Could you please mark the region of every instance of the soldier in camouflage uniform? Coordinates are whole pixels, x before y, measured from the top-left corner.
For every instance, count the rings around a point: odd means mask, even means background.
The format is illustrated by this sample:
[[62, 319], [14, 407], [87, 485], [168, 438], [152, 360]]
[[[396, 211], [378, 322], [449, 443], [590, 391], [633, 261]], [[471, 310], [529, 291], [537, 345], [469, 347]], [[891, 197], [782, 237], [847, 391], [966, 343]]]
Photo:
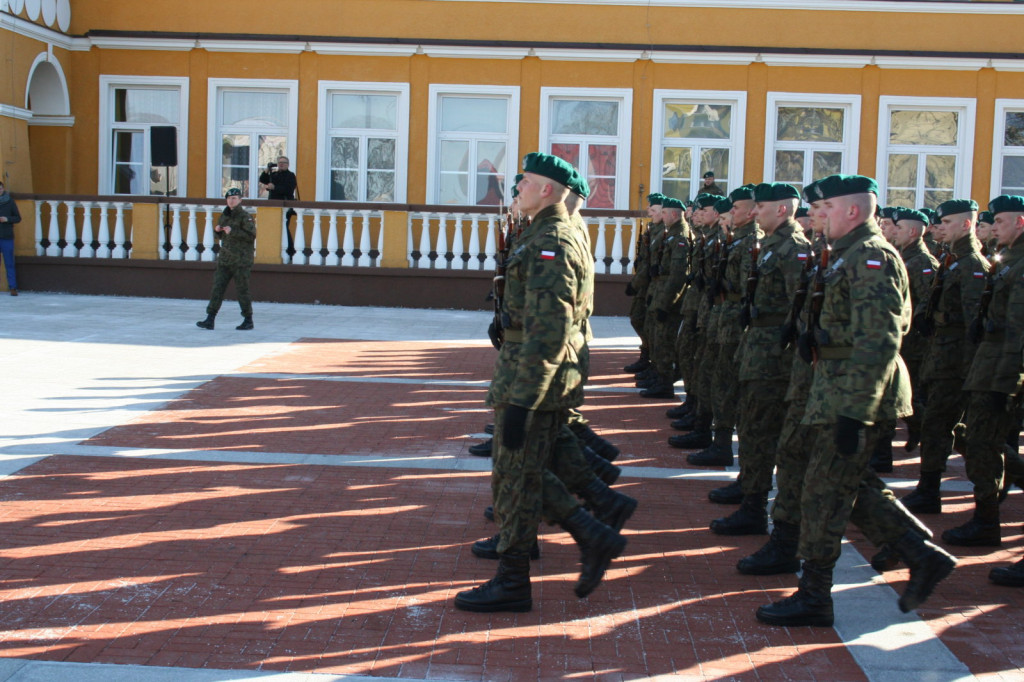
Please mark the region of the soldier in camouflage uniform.
[[235, 329], [250, 330], [254, 328], [251, 296], [249, 290], [250, 273], [254, 260], [256, 225], [251, 215], [241, 207], [242, 198], [240, 189], [230, 188], [225, 195], [227, 205], [215, 227], [215, 236], [220, 242], [210, 300], [206, 309], [207, 317], [195, 324], [200, 328], [213, 330], [215, 318], [222, 304], [224, 294], [229, 283], [233, 278], [243, 320]]
[[762, 183], [754, 189], [757, 225], [765, 236], [748, 258], [756, 258], [756, 272], [749, 272], [739, 324], [745, 329], [737, 356], [740, 391], [739, 448], [740, 477], [743, 496], [740, 509], [732, 515], [711, 522], [711, 531], [725, 535], [760, 534], [767, 532], [767, 498], [770, 491], [777, 447], [787, 405], [778, 397], [786, 392], [794, 354], [779, 347], [779, 330], [785, 322], [809, 256], [810, 246], [793, 217], [800, 197], [792, 185]]
[[997, 252], [996, 241], [993, 235], [993, 222], [994, 218], [990, 211], [983, 211], [979, 213], [976, 230], [976, 235], [981, 245], [982, 255], [987, 259], [991, 260]]
[[1004, 479], [1014, 481], [1024, 477], [1024, 469], [1018, 455], [1005, 447], [1006, 436], [1014, 425], [1016, 402], [1020, 394], [1022, 378], [1021, 350], [1024, 340], [1024, 200], [1021, 196], [1002, 195], [990, 201], [989, 208], [994, 218], [994, 231], [1002, 257], [994, 264], [979, 315], [969, 323], [969, 335], [981, 342], [975, 354], [963, 388], [969, 392], [966, 420], [967, 427], [965, 461], [968, 476], [974, 485], [975, 512], [969, 523], [943, 532], [942, 539], [949, 544], [965, 546], [999, 546], [1001, 542], [999, 511], [999, 496]]
[[[648, 346], [648, 359], [653, 355], [654, 333], [656, 322], [656, 315], [652, 306], [653, 294], [661, 275], [660, 264], [662, 250], [661, 245], [665, 235], [666, 227], [662, 216], [663, 196], [659, 194], [651, 194], [649, 198], [648, 214], [652, 217], [648, 232], [647, 248], [644, 252], [644, 259], [648, 263], [645, 279], [638, 280], [645, 285], [645, 294], [643, 298], [643, 336]], [[652, 362], [648, 362], [647, 367], [635, 375], [637, 388], [646, 389], [660, 381], [656, 368]]]
[[[524, 176], [518, 185], [521, 209], [532, 218], [507, 263], [503, 316], [508, 323], [488, 395], [488, 404], [495, 408], [495, 448], [492, 472], [493, 511], [500, 530], [496, 551], [500, 559], [497, 574], [492, 580], [455, 596], [456, 608], [473, 611], [529, 611], [532, 607], [528, 556], [535, 543], [543, 507], [573, 506], [569, 493], [561, 483], [546, 479], [558, 435], [567, 418], [566, 410], [582, 404], [583, 378], [587, 370], [586, 321], [593, 297], [592, 258], [564, 206], [575, 171], [569, 163], [550, 155], [535, 153], [524, 158]], [[580, 545], [582, 569], [575, 591], [582, 598], [598, 585], [609, 562], [621, 553], [627, 541], [618, 533], [577, 506], [561, 524]]]
[[[920, 536], [919, 525], [866, 466], [870, 454], [865, 441], [866, 427], [877, 420], [904, 415], [909, 405], [909, 382], [898, 354], [899, 342], [912, 320], [906, 271], [898, 254], [883, 238], [874, 220], [877, 184], [863, 176], [829, 176], [815, 186], [825, 205], [828, 221], [826, 230], [833, 247], [833, 260], [826, 272], [819, 326], [804, 333], [799, 344], [802, 356], [817, 359], [803, 423], [818, 427], [818, 437], [805, 476], [802, 501], [799, 553], [805, 561], [798, 591], [790, 597], [758, 609], [756, 618], [769, 624], [787, 626], [831, 626], [834, 621], [831, 596], [832, 574], [847, 523], [852, 520], [877, 544], [890, 543], [911, 569], [910, 580], [898, 604], [904, 612], [919, 606], [955, 565], [955, 560]], [[868, 504], [853, 505], [861, 498], [868, 498]]]
[[623, 371], [627, 373], [636, 373], [646, 370], [650, 365], [650, 345], [645, 330], [645, 324], [647, 309], [647, 295], [650, 282], [650, 246], [653, 235], [661, 228], [655, 229], [661, 222], [660, 212], [663, 196], [659, 193], [653, 193], [647, 196], [648, 204], [647, 212], [649, 219], [648, 226], [638, 241], [636, 249], [636, 258], [633, 276], [626, 288], [626, 295], [633, 297], [629, 315], [631, 324], [641, 340], [641, 357], [636, 361], [624, 367]]
[[903, 504], [913, 513], [941, 513], [940, 483], [954, 440], [954, 431], [963, 418], [968, 398], [962, 388], [978, 345], [968, 339], [968, 325], [975, 316], [985, 285], [990, 263], [981, 255], [981, 245], [973, 233], [978, 206], [973, 200], [950, 200], [939, 206], [941, 240], [949, 246], [948, 257], [939, 265], [928, 296], [916, 303], [913, 327], [925, 336], [927, 343], [920, 375], [929, 397], [924, 410], [921, 428], [920, 477], [916, 489], [902, 499]]

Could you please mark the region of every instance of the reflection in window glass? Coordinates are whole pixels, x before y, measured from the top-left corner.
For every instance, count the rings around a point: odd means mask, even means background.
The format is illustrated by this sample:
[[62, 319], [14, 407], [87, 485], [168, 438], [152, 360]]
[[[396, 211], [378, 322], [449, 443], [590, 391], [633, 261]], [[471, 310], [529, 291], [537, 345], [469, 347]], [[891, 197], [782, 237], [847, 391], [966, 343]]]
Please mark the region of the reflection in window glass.
[[367, 173], [367, 201], [372, 202], [393, 202], [395, 194], [395, 173], [392, 171], [371, 171]]
[[1020, 195], [1024, 194], [1024, 156], [1007, 156], [1003, 158], [1002, 175], [1002, 193]]
[[397, 121], [398, 97], [393, 95], [343, 94], [333, 94], [331, 98], [331, 127], [337, 128], [397, 130]]
[[776, 182], [791, 183], [802, 183], [804, 171], [804, 152], [800, 151], [794, 151], [776, 150], [775, 171], [774, 177]]
[[117, 131], [114, 135], [114, 192], [118, 194], [142, 194], [143, 148], [143, 136], [141, 132], [133, 131]]
[[887, 204], [891, 206], [901, 206], [915, 208], [917, 207], [916, 191], [911, 189], [890, 189], [887, 192]]
[[253, 91], [232, 91], [228, 90], [223, 92], [222, 105], [222, 125], [245, 125], [286, 127], [288, 123], [287, 107], [288, 97], [286, 93]]
[[580, 149], [580, 144], [560, 143], [556, 143], [552, 145], [552, 155], [557, 156], [568, 162], [574, 166], [579, 167]]
[[441, 131], [446, 132], [506, 133], [507, 128], [508, 99], [503, 98], [461, 97], [448, 96], [441, 98]]
[[386, 170], [393, 171], [395, 167], [395, 163], [396, 141], [392, 138], [369, 138], [367, 152], [367, 168], [375, 170]]
[[146, 123], [160, 125], [177, 124], [179, 116], [179, 91], [175, 89], [157, 89], [119, 88], [114, 90], [114, 122]]
[[557, 134], [607, 135], [613, 136], [618, 134], [618, 111], [619, 103], [607, 101], [581, 100], [563, 100], [557, 99], [552, 101], [552, 122], [551, 133]]
[[888, 162], [888, 188], [905, 188], [916, 187], [917, 183], [917, 155], [907, 154], [890, 154]]
[[615, 145], [601, 145], [591, 144], [588, 149], [588, 162], [586, 172], [586, 176], [591, 189], [591, 194], [587, 201], [587, 207], [614, 209], [615, 187], [615, 173], [617, 158], [617, 150]]
[[956, 157], [949, 155], [927, 155], [925, 165], [925, 188], [944, 188], [952, 190], [955, 184], [955, 175]]
[[890, 144], [924, 145], [935, 145], [952, 146], [957, 144], [958, 126], [958, 112], [948, 111], [893, 110], [890, 115], [890, 129], [889, 140]]
[[777, 140], [784, 141], [832, 142], [840, 143], [843, 141], [844, 119], [845, 110], [839, 108], [806, 107], [779, 107], [777, 111]]
[[713, 172], [716, 177], [716, 182], [724, 191], [728, 192], [726, 185], [726, 181], [730, 175], [729, 154], [729, 149], [702, 149], [701, 153], [699, 174], [703, 178], [703, 174], [709, 171]]
[[663, 149], [661, 191], [664, 195], [683, 200], [690, 198], [690, 172], [692, 161], [692, 151], [690, 147], [677, 148], [667, 147]]
[[1024, 146], [1024, 112], [1018, 111], [1016, 112], [1007, 112], [1005, 120], [1004, 144], [1008, 146]]
[[455, 172], [468, 173], [469, 153], [469, 142], [459, 140], [449, 141], [441, 141], [440, 148], [440, 166], [442, 173], [447, 172]]
[[818, 151], [813, 153], [813, 166], [814, 170], [813, 175], [814, 178], [823, 178], [835, 174], [841, 173], [842, 161], [842, 152], [828, 152]]
[[726, 139], [730, 137], [730, 130], [732, 106], [725, 104], [704, 104], [668, 103], [665, 107], [664, 117], [665, 123], [664, 137]]

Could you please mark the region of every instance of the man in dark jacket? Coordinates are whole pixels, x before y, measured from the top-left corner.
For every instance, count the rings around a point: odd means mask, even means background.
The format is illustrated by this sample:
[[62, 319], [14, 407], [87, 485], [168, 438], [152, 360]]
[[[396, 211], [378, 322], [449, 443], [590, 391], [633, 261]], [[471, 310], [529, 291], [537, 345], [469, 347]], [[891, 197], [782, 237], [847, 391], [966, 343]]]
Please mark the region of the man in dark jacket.
[[256, 227], [253, 217], [241, 207], [242, 198], [240, 189], [232, 188], [225, 193], [227, 205], [215, 228], [215, 235], [220, 241], [213, 286], [206, 319], [195, 323], [199, 328], [214, 330], [214, 320], [221, 306], [228, 283], [234, 278], [238, 300], [244, 320], [236, 329], [241, 330], [253, 330], [251, 297], [249, 291], [249, 278], [254, 259], [254, 245], [256, 234]]
[[4, 184], [0, 181], [0, 254], [5, 268], [10, 295], [14, 296], [18, 295], [14, 258], [14, 230], [13, 225], [21, 221], [21, 217], [17, 205], [6, 190]]

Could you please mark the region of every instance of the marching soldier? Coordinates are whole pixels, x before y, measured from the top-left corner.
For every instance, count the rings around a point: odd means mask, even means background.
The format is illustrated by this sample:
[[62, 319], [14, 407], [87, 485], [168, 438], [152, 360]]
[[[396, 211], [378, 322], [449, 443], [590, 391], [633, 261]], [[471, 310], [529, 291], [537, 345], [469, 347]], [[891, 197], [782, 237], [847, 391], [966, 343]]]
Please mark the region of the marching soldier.
[[659, 193], [654, 193], [647, 196], [649, 205], [647, 211], [649, 219], [648, 225], [638, 240], [634, 273], [626, 289], [626, 295], [633, 297], [630, 312], [630, 322], [641, 340], [640, 359], [624, 367], [623, 372], [634, 373], [645, 371], [650, 365], [649, 354], [650, 348], [645, 328], [647, 305], [647, 292], [650, 281], [650, 246], [656, 225], [660, 225], [660, 209], [663, 196]]

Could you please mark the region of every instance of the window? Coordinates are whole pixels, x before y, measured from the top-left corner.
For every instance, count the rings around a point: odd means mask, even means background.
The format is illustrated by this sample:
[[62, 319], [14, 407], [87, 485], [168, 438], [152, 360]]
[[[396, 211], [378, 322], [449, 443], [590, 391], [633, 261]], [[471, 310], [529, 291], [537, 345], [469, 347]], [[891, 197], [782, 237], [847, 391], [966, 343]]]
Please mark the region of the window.
[[1014, 100], [998, 99], [996, 103], [996, 117], [994, 135], [991, 198], [1002, 194], [1024, 195], [1024, 100]]
[[772, 141], [765, 159], [764, 177], [766, 182], [783, 182], [795, 186], [800, 192], [807, 183], [834, 174], [856, 172], [859, 137], [860, 95], [827, 95], [780, 93], [768, 93], [767, 102], [766, 139]]
[[432, 85], [430, 91], [429, 127], [431, 135], [428, 151], [428, 167], [427, 196], [433, 203], [463, 205], [497, 205], [511, 201], [511, 188], [508, 183], [518, 171], [518, 131], [519, 89], [515, 87]]
[[627, 209], [629, 200], [629, 167], [632, 95], [630, 90], [570, 89], [541, 88], [541, 148], [568, 161], [578, 168], [589, 184], [591, 192], [586, 204], [587, 208]]
[[406, 170], [408, 154], [408, 84], [374, 83], [320, 82], [319, 97], [321, 115], [318, 127], [318, 173], [317, 196], [321, 200], [368, 202], [404, 202], [406, 195]]
[[294, 168], [297, 164], [294, 157], [297, 113], [297, 83], [293, 81], [265, 81], [241, 79], [209, 79], [212, 122], [209, 126], [210, 146], [210, 159], [213, 170], [208, 180], [208, 191], [211, 196], [223, 196], [228, 189], [237, 188], [248, 198], [266, 197], [267, 192], [257, 180], [270, 162], [276, 162], [279, 156], [289, 156]]
[[701, 192], [702, 175], [710, 170], [715, 176], [715, 183], [726, 193], [742, 184], [743, 170], [742, 147], [744, 132], [746, 92], [718, 92], [654, 90], [654, 134], [652, 154], [651, 189], [681, 200], [692, 198]]
[[880, 122], [877, 178], [880, 182], [881, 205], [936, 208], [940, 203], [953, 198], [970, 196], [970, 174], [973, 148], [975, 101], [964, 99], [880, 97]]
[[[187, 132], [188, 78], [100, 76], [100, 107], [99, 194], [160, 195], [180, 196], [185, 194]], [[153, 165], [150, 131], [153, 126], [173, 126], [176, 130], [177, 166], [169, 167]]]

